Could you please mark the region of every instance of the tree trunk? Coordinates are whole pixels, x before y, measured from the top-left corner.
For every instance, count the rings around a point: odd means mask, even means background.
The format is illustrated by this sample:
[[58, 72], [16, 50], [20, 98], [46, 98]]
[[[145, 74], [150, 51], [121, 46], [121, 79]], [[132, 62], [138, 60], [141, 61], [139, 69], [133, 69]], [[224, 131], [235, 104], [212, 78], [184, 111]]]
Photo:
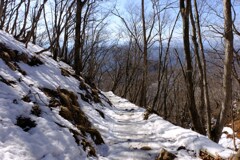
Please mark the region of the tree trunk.
[[205, 134], [205, 131], [203, 126], [201, 122], [201, 120], [196, 108], [194, 92], [192, 74], [193, 70], [192, 63], [192, 59], [190, 50], [189, 33], [189, 14], [190, 0], [186, 0], [186, 7], [185, 5], [184, 0], [180, 0], [180, 9], [182, 17], [183, 27], [183, 37], [184, 47], [185, 57], [187, 65], [186, 72], [187, 93], [188, 103], [188, 107], [191, 117], [194, 129], [195, 130], [199, 133], [201, 134]]
[[204, 100], [205, 106], [207, 117], [207, 131], [208, 137], [211, 137], [211, 111], [210, 107], [209, 92], [208, 87], [207, 74], [207, 70], [206, 59], [205, 57], [203, 44], [202, 40], [200, 24], [198, 9], [197, 5], [197, 1], [195, 0], [194, 1], [194, 5], [196, 21], [196, 25], [198, 37], [198, 41], [199, 45], [202, 63], [203, 71], [203, 80], [204, 96]]
[[203, 126], [204, 126], [205, 122], [204, 115], [205, 115], [205, 111], [204, 107], [205, 109], [204, 100], [204, 95], [203, 78], [203, 68], [201, 63], [201, 59], [199, 53], [199, 46], [197, 40], [197, 36], [195, 22], [192, 11], [192, 7], [190, 7], [190, 17], [192, 29], [192, 40], [194, 47], [194, 51], [196, 58], [197, 63], [199, 71], [199, 75], [200, 81], [199, 79], [200, 96], [200, 104], [198, 110], [199, 115], [200, 115]]
[[1, 6], [0, 6], [2, 10], [1, 12], [0, 23], [0, 29], [3, 29], [7, 16], [6, 15], [7, 10], [8, 6], [7, 8], [9, 1], [10, 0], [1, 0]]
[[75, 37], [75, 46], [74, 61], [74, 65], [75, 73], [79, 75], [82, 70], [82, 65], [83, 67], [82, 62], [83, 64], [82, 60], [82, 56], [80, 56], [81, 44], [82, 46], [81, 41], [82, 43], [81, 36], [81, 32], [82, 16], [82, 10], [84, 5], [86, 4], [87, 0], [81, 1], [82, 0], [77, 0], [76, 16], [76, 20]]
[[230, 117], [230, 113], [232, 102], [232, 72], [233, 52], [233, 36], [232, 27], [233, 21], [232, 23], [231, 6], [231, 1], [227, 0], [223, 0], [224, 12], [224, 33], [225, 53], [224, 68], [223, 83], [223, 91], [224, 97], [223, 99], [221, 111], [216, 123], [212, 131], [212, 135], [211, 139], [216, 142], [218, 142], [221, 136], [222, 132], [222, 130], [227, 121]]
[[30, 8], [30, 5], [31, 1], [29, 0], [26, 2], [24, 3], [26, 3], [25, 6], [25, 11], [23, 25], [21, 29], [19, 34], [17, 35], [18, 39], [20, 36], [24, 36], [25, 34], [27, 24], [27, 20]]
[[36, 11], [33, 12], [35, 12], [34, 15], [33, 20], [32, 18], [33, 23], [29, 32], [25, 40], [25, 47], [27, 48], [29, 41], [30, 43], [31, 37], [35, 37], [34, 36], [37, 26], [39, 20], [43, 9], [44, 9], [44, 7], [48, 0], [44, 0], [40, 7], [39, 8], [38, 12], [36, 14]]
[[140, 106], [145, 107], [147, 107], [147, 102], [146, 98], [147, 94], [147, 83], [148, 69], [148, 65], [147, 54], [148, 56], [147, 47], [147, 39], [146, 30], [145, 15], [144, 8], [145, 10], [144, 4], [144, 0], [141, 1], [142, 11], [141, 10], [142, 14], [142, 21], [143, 37], [143, 57], [144, 55], [143, 62], [143, 70], [142, 87], [140, 101]]
[[0, 3], [0, 21], [3, 13], [4, 4], [4, 0], [1, 0]]

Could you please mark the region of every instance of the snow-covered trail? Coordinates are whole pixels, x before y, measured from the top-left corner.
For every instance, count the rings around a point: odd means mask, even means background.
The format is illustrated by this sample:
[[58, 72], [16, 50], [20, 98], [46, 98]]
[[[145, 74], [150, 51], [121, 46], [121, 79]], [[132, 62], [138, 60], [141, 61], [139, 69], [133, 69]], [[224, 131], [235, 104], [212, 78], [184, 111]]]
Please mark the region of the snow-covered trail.
[[109, 146], [109, 153], [108, 158], [111, 159], [141, 160], [154, 159], [159, 152], [162, 147], [159, 143], [152, 143], [156, 141], [160, 142], [155, 135], [154, 131], [151, 129], [157, 127], [155, 123], [147, 123], [143, 119], [144, 109], [140, 108], [124, 99], [116, 96], [110, 92], [105, 94], [113, 104], [113, 108], [106, 110], [105, 115], [106, 119], [112, 119], [108, 123], [107, 121], [110, 133], [102, 133], [102, 135], [106, 141]]
[[207, 149], [209, 153], [221, 155], [223, 157], [229, 157], [232, 153], [232, 151], [224, 148], [201, 135], [190, 130], [176, 126], [164, 120], [160, 117], [154, 114], [150, 115], [148, 120], [143, 120], [143, 116], [145, 109], [139, 107], [122, 98], [115, 95], [111, 92], [105, 92], [105, 96], [110, 100], [113, 105], [108, 107], [102, 107], [101, 110], [104, 114], [104, 118], [96, 114], [91, 113], [91, 111], [84, 107], [85, 113], [87, 113], [95, 126], [100, 132], [106, 144], [107, 148], [103, 149], [99, 148], [98, 150], [100, 154], [98, 159], [125, 160], [154, 160], [163, 148], [177, 155], [177, 159], [187, 160], [200, 159], [196, 157], [201, 149]]

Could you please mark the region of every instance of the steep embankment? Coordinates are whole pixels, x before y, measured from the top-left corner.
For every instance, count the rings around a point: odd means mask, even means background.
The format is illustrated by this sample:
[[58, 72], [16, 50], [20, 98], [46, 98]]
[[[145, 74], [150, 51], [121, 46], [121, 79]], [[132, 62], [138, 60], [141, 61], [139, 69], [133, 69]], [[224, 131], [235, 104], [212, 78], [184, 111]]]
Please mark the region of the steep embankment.
[[30, 43], [27, 50], [23, 44], [17, 41], [12, 37], [4, 32], [0, 31], [0, 137], [0, 154], [1, 160], [7, 160], [11, 159], [20, 160], [72, 160], [95, 159], [113, 159], [120, 160], [125, 159], [138, 160], [155, 159], [161, 150], [163, 156], [179, 159], [198, 159], [200, 152], [207, 150], [208, 153], [215, 156], [219, 155], [224, 158], [230, 157], [233, 151], [226, 149], [204, 137], [192, 131], [175, 126], [172, 124], [155, 115], [151, 115], [148, 120], [143, 120], [144, 109], [138, 107], [124, 99], [118, 97], [110, 92], [106, 93], [102, 93], [93, 85], [86, 84], [85, 80], [75, 74], [71, 67], [62, 62], [57, 62], [53, 60], [49, 52], [44, 52], [39, 55], [33, 53], [42, 49]]
[[30, 44], [27, 50], [23, 44], [17, 41], [12, 37], [4, 32], [0, 32], [0, 95], [0, 154], [1, 160], [7, 160], [11, 159], [22, 160], [39, 159], [74, 160], [85, 159], [88, 157], [95, 157], [99, 154], [98, 149], [105, 145], [101, 137], [100, 133], [96, 130], [81, 109], [84, 102], [82, 98], [98, 107], [99, 102], [106, 103], [101, 97], [101, 93], [95, 88], [90, 87], [82, 78], [74, 74], [71, 67], [61, 62], [57, 62], [52, 59], [50, 52], [45, 52], [40, 55], [33, 54], [41, 49], [40, 47]]

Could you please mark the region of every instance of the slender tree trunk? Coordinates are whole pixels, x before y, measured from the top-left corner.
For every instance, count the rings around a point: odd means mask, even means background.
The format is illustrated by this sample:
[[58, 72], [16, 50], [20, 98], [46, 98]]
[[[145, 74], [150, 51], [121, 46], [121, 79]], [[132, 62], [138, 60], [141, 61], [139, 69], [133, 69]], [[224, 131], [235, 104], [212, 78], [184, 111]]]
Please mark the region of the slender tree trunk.
[[[186, 72], [187, 91], [188, 105], [188, 107], [191, 117], [194, 129], [199, 133], [201, 134], [205, 134], [205, 131], [203, 126], [199, 115], [196, 108], [194, 92], [192, 74], [193, 70], [192, 63], [192, 59], [190, 50], [189, 33], [189, 10], [191, 6], [190, 5], [190, 0], [184, 0], [180, 0], [180, 9], [182, 17], [183, 25], [183, 37], [184, 47], [185, 57], [187, 65]], [[186, 5], [184, 2], [186, 1]]]
[[17, 28], [17, 22], [19, 18], [19, 9], [22, 5], [24, 2], [24, 0], [21, 0], [16, 8], [16, 12], [15, 17], [13, 24], [11, 28], [11, 34], [16, 36]]
[[221, 136], [222, 132], [222, 130], [227, 121], [230, 117], [230, 114], [232, 102], [232, 72], [233, 52], [233, 39], [232, 24], [233, 26], [231, 11], [231, 1], [229, 0], [223, 0], [224, 16], [224, 33], [225, 53], [224, 69], [223, 82], [223, 91], [224, 97], [223, 99], [221, 111], [216, 123], [212, 131], [212, 135], [211, 139], [216, 142], [218, 142]]
[[68, 33], [69, 35], [68, 31], [69, 33], [68, 28], [69, 28], [68, 23], [65, 28], [64, 35], [64, 40], [62, 50], [62, 57], [66, 63], [68, 60], [68, 42], [69, 37]]
[[208, 85], [207, 74], [207, 68], [205, 55], [204, 50], [202, 39], [201, 32], [201, 30], [199, 16], [197, 4], [197, 2], [198, 1], [194, 0], [194, 5], [196, 21], [196, 25], [198, 37], [198, 41], [199, 45], [202, 63], [203, 71], [203, 80], [204, 96], [204, 100], [205, 106], [207, 117], [207, 133], [208, 137], [211, 137], [211, 113], [209, 95]]
[[8, 7], [7, 8], [9, 1], [10, 0], [1, 0], [1, 6], [0, 6], [2, 10], [3, 11], [0, 11], [1, 12], [0, 23], [0, 29], [3, 29], [3, 27], [5, 23], [7, 16], [6, 15], [6, 11]]
[[199, 79], [200, 96], [200, 104], [198, 110], [199, 115], [200, 115], [203, 126], [204, 126], [205, 121], [204, 117], [205, 113], [204, 97], [204, 93], [203, 80], [203, 70], [201, 62], [201, 59], [199, 53], [199, 46], [197, 40], [197, 36], [195, 22], [192, 11], [192, 7], [190, 7], [190, 17], [192, 29], [192, 40], [194, 47], [194, 51], [196, 58], [197, 63], [199, 71], [199, 75], [200, 81]]
[[144, 8], [145, 10], [144, 0], [140, 1], [142, 2], [141, 5], [142, 9], [141, 13], [142, 11], [142, 21], [143, 37], [143, 57], [144, 55], [143, 62], [143, 71], [144, 69], [143, 73], [142, 84], [141, 97], [140, 102], [140, 106], [147, 107], [146, 104], [147, 106], [147, 99], [146, 101], [147, 97], [146, 98], [147, 94], [147, 83], [148, 69], [148, 65], [147, 54], [148, 56], [147, 47], [147, 39], [146, 30], [145, 15]]
[[37, 25], [41, 15], [42, 11], [44, 8], [44, 6], [48, 0], [44, 0], [40, 7], [39, 8], [38, 13], [37, 11], [37, 15], [35, 12], [33, 19], [33, 23], [31, 27], [31, 29], [28, 34], [25, 41], [26, 41], [25, 44], [26, 49], [28, 45], [28, 44], [30, 41], [31, 37], [34, 37], [34, 32], [36, 31]]
[[1, 0], [0, 3], [0, 22], [2, 17], [4, 5], [4, 0]]
[[77, 0], [76, 16], [76, 20], [75, 37], [75, 45], [74, 62], [74, 67], [76, 74], [80, 75], [80, 68], [82, 65], [82, 61], [80, 59], [80, 40], [81, 36], [80, 38], [81, 28], [81, 12], [82, 10], [81, 1]]
[[21, 29], [19, 35], [18, 33], [17, 38], [19, 38], [21, 36], [25, 36], [26, 27], [27, 23], [27, 18], [29, 13], [30, 7], [30, 5], [31, 1], [29, 0], [26, 2], [24, 3], [26, 3], [25, 6], [25, 11], [23, 25]]
[[81, 32], [82, 16], [82, 11], [83, 7], [87, 1], [88, 0], [84, 0], [83, 3], [81, 0], [77, 0], [76, 16], [76, 20], [75, 37], [75, 45], [74, 62], [74, 67], [76, 74], [78, 74], [79, 75], [82, 69], [82, 56], [80, 56], [81, 42]]

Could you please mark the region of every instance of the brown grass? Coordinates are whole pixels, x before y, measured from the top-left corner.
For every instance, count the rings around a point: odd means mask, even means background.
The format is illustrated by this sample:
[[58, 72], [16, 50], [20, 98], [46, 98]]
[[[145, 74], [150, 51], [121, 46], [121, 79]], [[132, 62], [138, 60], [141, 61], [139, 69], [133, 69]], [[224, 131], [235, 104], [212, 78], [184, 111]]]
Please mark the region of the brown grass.
[[95, 144], [103, 144], [104, 142], [102, 138], [100, 133], [94, 128], [93, 128], [91, 123], [88, 119], [84, 112], [81, 109], [78, 102], [78, 98], [76, 94], [73, 92], [66, 89], [57, 88], [57, 90], [55, 91], [50, 89], [44, 88], [42, 90], [47, 96], [51, 97], [51, 100], [49, 104], [49, 107], [54, 106], [52, 107], [57, 107], [56, 105], [60, 106], [60, 110], [59, 115], [60, 115], [67, 120], [74, 124], [82, 133], [82, 134], [86, 136], [87, 132], [91, 137]]

